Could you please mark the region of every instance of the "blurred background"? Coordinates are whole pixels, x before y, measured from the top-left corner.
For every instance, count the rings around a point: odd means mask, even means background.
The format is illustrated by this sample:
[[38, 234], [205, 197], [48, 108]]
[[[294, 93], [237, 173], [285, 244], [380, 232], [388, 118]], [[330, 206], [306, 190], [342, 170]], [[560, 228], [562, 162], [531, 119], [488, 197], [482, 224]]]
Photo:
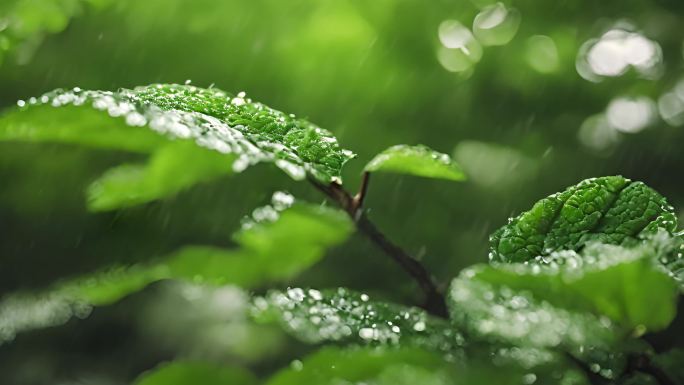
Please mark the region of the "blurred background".
[[[618, 174], [645, 182], [669, 198], [674, 207], [684, 207], [684, 185], [680, 180], [684, 156], [684, 2], [677, 0], [521, 0], [498, 2], [487, 0], [288, 0], [215, 1], [55, 0], [1, 0], [0, 5], [0, 108], [15, 106], [17, 101], [60, 87], [111, 90], [159, 82], [217, 87], [233, 93], [241, 92], [274, 108], [305, 117], [336, 134], [342, 146], [359, 154], [345, 169], [345, 183], [352, 191], [358, 186], [361, 168], [374, 154], [395, 143], [424, 144], [454, 156], [469, 176], [468, 182], [454, 183], [387, 175], [373, 176], [367, 200], [370, 216], [386, 233], [419, 258], [445, 283], [466, 266], [487, 260], [488, 234], [538, 199], [587, 177]], [[238, 228], [242, 217], [268, 201], [273, 191], [285, 189], [304, 201], [321, 202], [323, 198], [307, 184], [299, 184], [267, 166], [200, 185], [169, 199], [115, 212], [94, 214], [86, 212], [84, 189], [103, 171], [135, 155], [56, 144], [0, 143], [0, 293], [41, 289], [58, 279], [96, 270], [113, 262], [143, 262], [187, 244], [231, 245], [230, 235]], [[0, 370], [5, 384], [123, 384], [161, 361], [183, 356], [242, 363], [266, 374], [309, 350], [275, 330], [245, 321], [246, 293], [234, 288], [210, 289], [175, 283], [160, 283], [115, 305], [94, 310], [89, 318], [73, 319], [63, 326], [19, 335], [13, 342], [0, 345]], [[402, 303], [415, 303], [420, 293], [404, 273], [361, 237], [355, 236], [290, 285], [325, 287], [347, 286]]]

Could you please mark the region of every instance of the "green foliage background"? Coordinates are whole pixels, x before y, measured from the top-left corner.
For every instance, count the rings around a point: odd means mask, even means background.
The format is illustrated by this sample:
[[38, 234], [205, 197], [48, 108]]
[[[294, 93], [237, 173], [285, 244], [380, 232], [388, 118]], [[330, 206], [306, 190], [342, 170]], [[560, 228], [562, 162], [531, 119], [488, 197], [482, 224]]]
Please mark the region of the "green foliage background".
[[[143, 1], [9, 0], [0, 5], [0, 27], [12, 10], [21, 8], [26, 28], [0, 28], [0, 108], [59, 87], [113, 90], [158, 82], [217, 87], [235, 93], [242, 91], [272, 107], [304, 117], [335, 134], [342, 146], [359, 154], [344, 170], [345, 185], [357, 188], [363, 166], [382, 150], [397, 143], [424, 144], [458, 159], [469, 178], [464, 184], [386, 174], [374, 175], [366, 202], [371, 217], [385, 232], [424, 262], [444, 284], [469, 265], [487, 261], [488, 235], [510, 216], [530, 207], [536, 200], [587, 177], [619, 174], [645, 183], [662, 193], [674, 207], [684, 207], [684, 186], [681, 181], [683, 131], [658, 119], [639, 134], [622, 134], [615, 145], [597, 152], [578, 141], [578, 131], [587, 118], [603, 112], [615, 96], [659, 97], [672, 90], [683, 75], [684, 3], [676, 0], [650, 1], [509, 1], [521, 12], [521, 26], [510, 44], [487, 48], [469, 76], [446, 71], [437, 60], [439, 24], [453, 18], [470, 27], [482, 1], [359, 0]], [[308, 203], [323, 201], [316, 191], [267, 166], [200, 184], [173, 197], [112, 212], [88, 213], [86, 194], [88, 186], [110, 167], [143, 159], [140, 154], [72, 145], [0, 142], [0, 293], [44, 289], [59, 280], [114, 264], [146, 263], [191, 244], [230, 248], [237, 245], [231, 237], [250, 210], [268, 202], [274, 190], [287, 190]], [[13, 343], [0, 346], [0, 371], [10, 384], [69, 383], [125, 384], [142, 372], [176, 356], [245, 364], [259, 374], [270, 373], [311, 351], [276, 328], [250, 325], [232, 315], [211, 313], [212, 301], [199, 303], [172, 284], [159, 284], [112, 306], [96, 309], [88, 319], [73, 319], [63, 327], [19, 335]], [[400, 303], [417, 303], [420, 293], [402, 271], [363, 238], [357, 235], [331, 250], [319, 264], [280, 286], [347, 287]], [[619, 20], [627, 20], [663, 48], [662, 74], [656, 79], [642, 79], [634, 71], [596, 83], [585, 80], [576, 71], [576, 57], [583, 42], [599, 36]], [[526, 60], [527, 39], [534, 35], [550, 35], [557, 45], [559, 65], [551, 73], [536, 72]], [[672, 333], [662, 338], [682, 346], [684, 334]], [[229, 342], [215, 337], [221, 334], [235, 336]], [[185, 315], [182, 306], [198, 307]]]

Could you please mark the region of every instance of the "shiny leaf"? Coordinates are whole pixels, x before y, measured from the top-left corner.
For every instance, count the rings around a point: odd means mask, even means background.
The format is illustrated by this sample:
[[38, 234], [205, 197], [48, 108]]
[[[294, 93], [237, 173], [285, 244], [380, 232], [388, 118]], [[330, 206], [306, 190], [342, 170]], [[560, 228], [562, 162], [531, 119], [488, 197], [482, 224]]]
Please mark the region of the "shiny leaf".
[[372, 172], [386, 172], [413, 175], [429, 178], [450, 180], [455, 181], [460, 181], [465, 179], [465, 175], [461, 169], [448, 155], [437, 152], [421, 145], [417, 146], [398, 145], [389, 148], [374, 157], [365, 167], [365, 171]]

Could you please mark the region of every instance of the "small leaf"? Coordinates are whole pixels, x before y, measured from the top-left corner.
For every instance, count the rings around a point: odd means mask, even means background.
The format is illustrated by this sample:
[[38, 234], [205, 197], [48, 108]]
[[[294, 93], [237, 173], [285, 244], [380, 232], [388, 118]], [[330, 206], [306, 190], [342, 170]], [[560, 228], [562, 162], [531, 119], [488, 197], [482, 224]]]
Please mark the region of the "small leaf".
[[[232, 169], [238, 172], [259, 162], [271, 162], [295, 179], [302, 180], [309, 174], [323, 182], [340, 181], [342, 165], [354, 156], [350, 151], [340, 148], [335, 138], [328, 132], [303, 119], [276, 110], [247, 98], [242, 92], [235, 97], [215, 88], [205, 89], [187, 85], [156, 85], [110, 91], [57, 90], [19, 104], [25, 106], [0, 118], [0, 139], [6, 140], [55, 141], [98, 145], [126, 149], [134, 145], [119, 132], [126, 130], [137, 136], [138, 126], [146, 126], [169, 139], [193, 140], [197, 145], [225, 154], [234, 154]], [[100, 127], [79, 123], [82, 111], [86, 110], [85, 116], [92, 120], [92, 109], [100, 110], [102, 115], [112, 121], [104, 126], [115, 127], [101, 133]], [[54, 107], [66, 107], [61, 115], [44, 111]], [[61, 118], [48, 120], [47, 115]], [[147, 144], [138, 146], [147, 149]], [[74, 123], [78, 128], [70, 128]]]
[[88, 206], [91, 211], [100, 211], [109, 210], [132, 206], [171, 195], [200, 182], [210, 180], [223, 175], [228, 175], [232, 173], [231, 163], [236, 157], [231, 154], [222, 154], [206, 150], [186, 141], [179, 141], [162, 147], [153, 154], [148, 164], [144, 165], [130, 164], [121, 165], [109, 170], [101, 177], [88, 187]]
[[417, 146], [397, 145], [387, 149], [376, 156], [366, 165], [364, 170], [370, 172], [387, 172], [411, 175], [437, 179], [443, 179], [455, 181], [460, 181], [465, 179], [465, 175], [460, 168], [448, 155], [437, 152], [421, 145]]
[[498, 230], [492, 235], [490, 257], [491, 261], [512, 262], [523, 262], [561, 250], [577, 250], [590, 241], [597, 241], [610, 244], [632, 244], [641, 239], [662, 229], [670, 233], [674, 232], [677, 226], [677, 220], [672, 208], [662, 196], [641, 182], [634, 182], [620, 176], [611, 176], [598, 178], [588, 179], [559, 193], [547, 197], [536, 203], [531, 210], [523, 213]]
[[536, 347], [564, 347], [578, 350], [583, 346], [608, 347], [631, 335], [662, 329], [670, 323], [676, 312], [677, 286], [657, 262], [658, 252], [649, 244], [631, 249], [612, 245], [589, 244], [581, 255], [572, 251], [558, 252], [543, 260], [530, 264], [515, 264], [481, 265], [465, 270], [452, 283], [449, 296], [450, 311], [457, 324], [475, 333], [495, 340]]
[[192, 385], [196, 384], [209, 385], [255, 385], [258, 383], [255, 376], [243, 368], [223, 366], [205, 362], [172, 362], [161, 365], [153, 370], [144, 373], [134, 381], [134, 385]]
[[417, 346], [437, 350], [453, 352], [459, 350], [464, 341], [461, 334], [453, 330], [447, 322], [430, 316], [423, 310], [370, 300], [369, 296], [344, 289], [318, 291], [313, 289], [290, 288], [286, 292], [272, 291], [265, 296], [254, 300], [254, 314], [257, 319], [264, 321], [277, 321], [289, 332], [306, 342], [317, 343], [328, 341], [355, 342], [366, 344]]

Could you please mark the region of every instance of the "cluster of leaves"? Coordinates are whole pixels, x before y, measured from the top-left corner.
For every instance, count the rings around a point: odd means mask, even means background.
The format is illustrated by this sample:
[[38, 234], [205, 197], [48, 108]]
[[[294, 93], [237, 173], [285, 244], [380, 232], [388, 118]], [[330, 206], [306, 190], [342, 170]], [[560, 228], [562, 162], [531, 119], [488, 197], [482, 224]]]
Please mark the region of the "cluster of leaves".
[[[447, 321], [420, 309], [371, 300], [368, 295], [344, 289], [326, 290], [291, 288], [254, 298], [253, 318], [258, 322], [278, 323], [292, 335], [308, 343], [334, 343], [268, 378], [267, 384], [299, 384], [303, 383], [442, 384], [496, 383], [505, 384], [587, 384], [595, 378], [623, 382], [634, 353], [646, 358], [652, 350], [639, 336], [667, 328], [676, 315], [682, 247], [673, 210], [658, 193], [641, 183], [615, 176], [591, 179], [544, 199], [493, 234], [490, 263], [469, 267], [453, 280], [446, 296], [450, 315]], [[341, 191], [341, 168], [354, 154], [339, 147], [333, 135], [315, 125], [246, 98], [245, 94], [231, 95], [216, 89], [203, 89], [188, 85], [155, 85], [114, 92], [73, 90], [59, 90], [18, 103], [18, 107], [0, 116], [0, 140], [71, 143], [151, 155], [148, 163], [116, 166], [92, 183], [87, 192], [91, 211], [118, 209], [167, 197], [200, 182], [241, 171], [258, 162], [272, 163], [296, 180], [310, 179], [314, 184]], [[254, 210], [234, 237], [234, 250], [192, 245], [144, 265], [122, 266], [61, 282], [44, 294], [7, 296], [0, 304], [0, 338], [5, 341], [24, 330], [62, 323], [71, 315], [86, 315], [91, 306], [109, 304], [160, 279], [176, 279], [216, 285], [232, 284], [251, 289], [288, 280], [320, 259], [327, 249], [347, 239], [359, 213], [298, 202], [291, 195], [277, 192], [270, 205]], [[464, 174], [449, 157], [422, 146], [395, 146], [378, 155], [365, 166], [365, 172], [393, 172], [450, 180], [464, 180]], [[218, 366], [201, 362], [176, 362], [142, 375], [136, 383], [146, 385], [183, 383], [190, 379], [207, 384], [220, 383], [253, 384], [258, 381], [243, 369]], [[671, 360], [655, 358], [656, 365], [670, 366]]]

